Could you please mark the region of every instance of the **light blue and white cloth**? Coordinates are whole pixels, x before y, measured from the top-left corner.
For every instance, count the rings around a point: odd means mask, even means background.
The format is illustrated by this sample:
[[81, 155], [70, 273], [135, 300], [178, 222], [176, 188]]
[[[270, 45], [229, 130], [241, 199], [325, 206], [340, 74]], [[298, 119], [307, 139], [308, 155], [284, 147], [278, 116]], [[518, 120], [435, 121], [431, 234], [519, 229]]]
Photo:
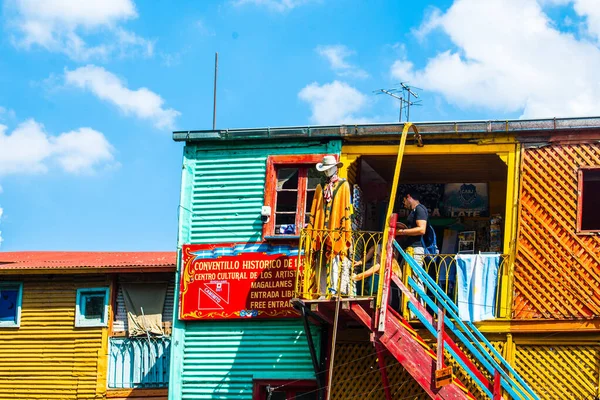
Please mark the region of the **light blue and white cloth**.
[[458, 254], [456, 257], [457, 279], [457, 300], [459, 312], [459, 316], [462, 320], [474, 322], [491, 319], [495, 319], [496, 295], [496, 290], [498, 282], [498, 272], [500, 261], [500, 255], [482, 254]]

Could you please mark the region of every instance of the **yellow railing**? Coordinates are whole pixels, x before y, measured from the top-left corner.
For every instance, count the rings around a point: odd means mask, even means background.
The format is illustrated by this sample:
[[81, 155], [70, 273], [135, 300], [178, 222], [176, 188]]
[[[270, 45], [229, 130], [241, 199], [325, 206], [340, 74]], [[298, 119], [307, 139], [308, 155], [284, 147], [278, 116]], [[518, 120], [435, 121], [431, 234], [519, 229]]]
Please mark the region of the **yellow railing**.
[[[295, 285], [295, 296], [302, 299], [328, 299], [338, 295], [342, 297], [366, 297], [377, 296], [382, 269], [381, 260], [383, 237], [382, 232], [358, 231], [320, 230], [302, 229], [300, 235], [299, 268]], [[423, 267], [445, 293], [456, 303], [457, 299], [456, 276], [456, 255], [452, 254], [424, 255]], [[495, 316], [499, 316], [502, 277], [507, 269], [509, 262], [509, 255], [500, 255], [500, 262], [498, 272], [498, 285], [495, 290], [496, 302]], [[394, 273], [399, 274], [407, 286], [410, 269], [404, 262], [401, 268], [398, 264], [398, 256], [394, 254], [392, 264]], [[403, 314], [409, 317], [404, 300], [402, 307]]]
[[374, 271], [380, 262], [381, 254], [382, 232], [323, 230], [302, 229], [300, 236], [299, 267], [301, 273], [297, 274], [295, 289], [296, 296], [305, 299], [330, 298], [335, 295], [358, 297], [363, 296], [371, 296], [377, 291], [378, 275], [374, 273], [372, 277], [361, 279], [369, 270]]
[[[458, 298], [456, 282], [457, 281], [456, 254], [441, 254], [433, 255], [425, 254], [423, 261], [423, 267], [430, 277], [435, 280], [436, 284], [443, 290], [454, 303], [458, 305]], [[509, 261], [509, 254], [503, 254], [498, 257], [500, 257], [498, 271], [498, 283], [495, 289], [495, 300], [496, 308], [494, 311], [495, 317], [500, 317], [500, 313], [502, 289], [501, 285], [503, 276], [508, 269]], [[411, 276], [410, 268], [407, 264], [403, 264], [402, 273], [403, 277], [403, 281], [408, 287], [408, 276]], [[408, 311], [403, 306], [403, 314], [408, 316]]]

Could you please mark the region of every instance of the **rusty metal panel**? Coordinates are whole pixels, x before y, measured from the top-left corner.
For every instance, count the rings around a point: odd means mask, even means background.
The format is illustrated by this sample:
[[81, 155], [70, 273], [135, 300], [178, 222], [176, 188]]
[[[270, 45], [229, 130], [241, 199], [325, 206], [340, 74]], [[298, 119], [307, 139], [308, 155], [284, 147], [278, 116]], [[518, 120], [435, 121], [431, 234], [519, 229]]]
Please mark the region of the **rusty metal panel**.
[[96, 398], [104, 394], [106, 383], [99, 380], [105, 376], [103, 354], [103, 328], [74, 328], [76, 295], [77, 288], [109, 286], [105, 277], [96, 275], [82, 276], [53, 276], [49, 275], [35, 276], [10, 276], [10, 281], [23, 281], [23, 296], [20, 328], [0, 328], [0, 399], [77, 399]]
[[514, 271], [514, 289], [513, 318], [520, 319], [544, 318], [549, 319], [589, 318], [600, 315], [600, 235], [576, 235], [577, 185], [577, 170], [583, 166], [600, 165], [600, 144], [578, 144], [574, 145], [555, 145], [524, 150], [521, 168], [521, 188], [519, 204], [519, 229]]
[[598, 394], [598, 388], [600, 360], [600, 346], [594, 345], [521, 345], [517, 344], [515, 354], [515, 369], [524, 379], [541, 399], [595, 399]]

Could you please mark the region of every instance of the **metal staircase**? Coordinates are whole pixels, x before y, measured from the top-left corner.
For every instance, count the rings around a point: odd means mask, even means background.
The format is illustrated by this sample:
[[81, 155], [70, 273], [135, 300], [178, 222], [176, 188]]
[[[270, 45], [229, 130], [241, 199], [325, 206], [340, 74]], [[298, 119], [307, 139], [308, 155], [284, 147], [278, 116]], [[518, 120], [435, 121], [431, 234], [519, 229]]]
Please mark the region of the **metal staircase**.
[[[458, 307], [414, 259], [403, 251], [394, 239], [390, 239], [391, 244], [404, 259], [412, 272], [405, 285], [397, 276], [391, 273], [391, 262], [386, 262], [383, 289], [383, 304], [374, 320], [360, 319], [373, 333], [373, 340], [378, 352], [385, 348], [389, 354], [396, 358], [432, 399], [472, 399], [476, 398], [456, 376], [451, 367], [447, 367], [444, 362], [445, 352], [449, 353], [464, 372], [489, 399], [510, 399], [535, 400], [539, 398], [493, 346], [471, 322], [462, 322], [458, 315]], [[435, 352], [416, 332], [405, 318], [387, 305], [391, 280], [395, 283], [408, 303], [408, 309], [436, 340], [436, 348]], [[384, 385], [388, 386], [385, 368], [381, 368]], [[391, 399], [391, 394], [386, 390], [386, 397]], [[421, 286], [417, 284], [417, 280], [422, 282]]]

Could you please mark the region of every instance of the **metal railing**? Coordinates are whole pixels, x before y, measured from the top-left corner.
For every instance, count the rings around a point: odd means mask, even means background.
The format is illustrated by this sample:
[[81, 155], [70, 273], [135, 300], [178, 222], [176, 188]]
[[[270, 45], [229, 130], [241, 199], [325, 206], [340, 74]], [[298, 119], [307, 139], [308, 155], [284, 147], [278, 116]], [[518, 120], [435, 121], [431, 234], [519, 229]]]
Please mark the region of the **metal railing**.
[[[338, 293], [343, 297], [368, 297], [377, 295], [381, 273], [381, 249], [383, 238], [382, 232], [323, 230], [302, 229], [300, 234], [299, 269], [296, 280], [295, 293], [297, 297], [305, 299], [330, 298]], [[457, 277], [457, 264], [456, 254], [445, 254], [429, 255], [424, 256], [423, 268], [426, 272], [453, 302], [458, 302], [456, 285]], [[495, 302], [494, 317], [500, 317], [501, 279], [508, 267], [509, 255], [498, 255], [499, 259], [498, 275], [499, 279], [494, 292]], [[407, 264], [401, 261], [398, 251], [394, 251], [392, 262], [394, 272], [407, 284], [411, 271]], [[403, 316], [410, 317], [404, 301]]]
[[[471, 321], [462, 321], [459, 315], [459, 308], [423, 267], [400, 247], [397, 242], [393, 240], [393, 246], [406, 262], [414, 275], [407, 277], [408, 286], [398, 281], [405, 294], [409, 297], [408, 308], [432, 335], [438, 339], [438, 346], [448, 351], [461, 367], [486, 395], [494, 399], [499, 399], [501, 388], [511, 399], [536, 400], [540, 399], [523, 379], [501, 355]], [[442, 330], [447, 329], [466, 350], [467, 357], [448, 335]], [[476, 366], [471, 360], [476, 360]]]
[[[458, 292], [456, 283], [457, 281], [457, 254], [436, 254], [438, 255], [425, 254], [422, 267], [427, 274], [455, 304], [459, 304]], [[509, 254], [499, 254], [493, 256], [498, 257], [498, 265], [497, 274], [498, 278], [494, 294], [494, 304], [493, 315], [497, 318], [501, 317], [502, 278], [508, 270], [509, 258]], [[408, 277], [411, 276], [411, 270], [408, 263], [402, 263], [403, 267], [403, 280], [406, 286], [408, 282]]]
[[169, 377], [170, 349], [171, 339], [167, 337], [142, 336], [126, 338], [114, 337], [109, 338], [109, 355], [108, 388], [163, 388], [168, 386]]
[[[355, 231], [323, 230], [303, 229], [300, 234], [299, 268], [301, 268], [296, 278], [295, 292], [297, 297], [305, 299], [330, 298], [335, 295], [358, 297], [375, 295], [378, 285], [378, 276], [375, 272], [380, 266], [382, 236], [381, 232]], [[365, 277], [367, 272], [373, 272], [373, 276]]]

